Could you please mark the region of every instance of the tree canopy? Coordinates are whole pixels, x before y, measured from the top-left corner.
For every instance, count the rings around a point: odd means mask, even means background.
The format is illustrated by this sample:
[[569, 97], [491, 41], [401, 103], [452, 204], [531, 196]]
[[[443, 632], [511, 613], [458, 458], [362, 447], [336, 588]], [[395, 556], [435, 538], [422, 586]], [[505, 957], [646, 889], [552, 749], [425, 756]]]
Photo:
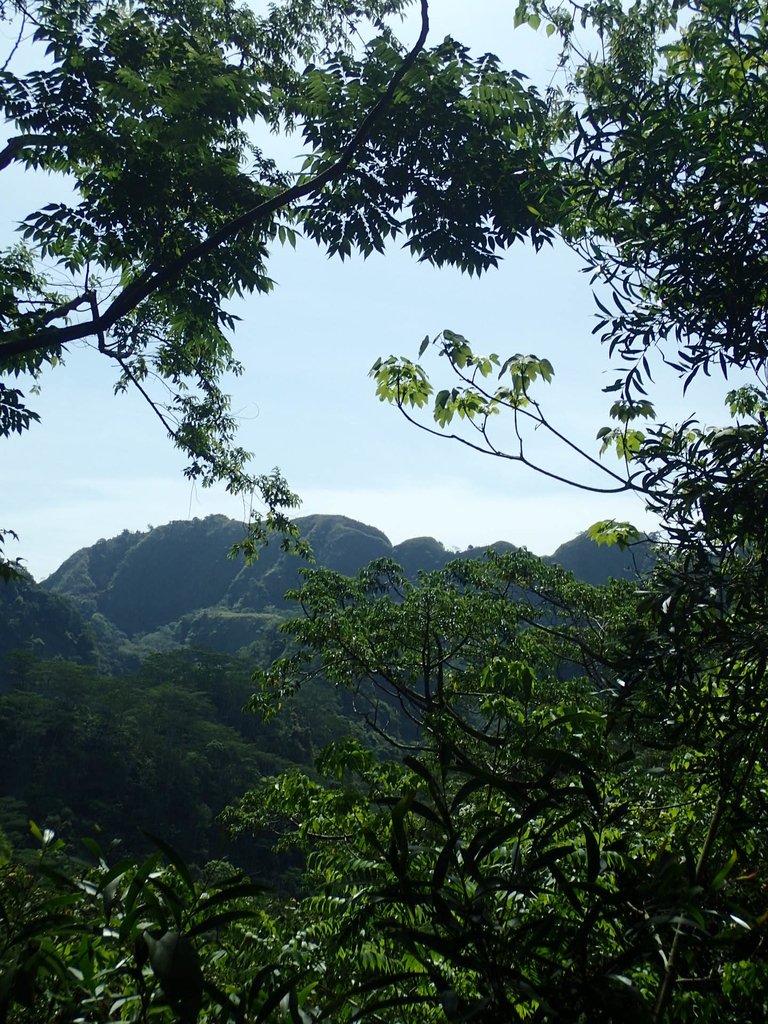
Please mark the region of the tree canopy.
[[[550, 621], [545, 602], [526, 614], [525, 644], [542, 641], [554, 661], [543, 665], [497, 627], [485, 642], [486, 668], [475, 665], [463, 638], [459, 663], [449, 637], [462, 635], [458, 604], [445, 619], [428, 601], [430, 585], [423, 580], [422, 641], [413, 671], [408, 669], [405, 593], [393, 604], [387, 588], [374, 600], [346, 590], [316, 604], [314, 577], [300, 596], [308, 621], [295, 629], [340, 682], [393, 691], [422, 722], [425, 745], [407, 759], [392, 793], [390, 776], [358, 770], [381, 817], [354, 847], [362, 867], [354, 880], [331, 846], [316, 861], [325, 916], [339, 906], [338, 952], [349, 955], [348, 913], [370, 900], [381, 962], [360, 942], [350, 978], [369, 964], [375, 997], [424, 1008], [425, 1019], [497, 1020], [733, 1020], [765, 1012], [764, 911], [752, 883], [764, 873], [762, 734], [765, 711], [763, 463], [766, 431], [765, 322], [765, 7], [760, 4], [519, 6], [518, 20], [538, 27], [542, 20], [562, 38], [566, 88], [548, 106], [562, 133], [550, 156], [558, 166], [557, 233], [580, 253], [596, 288], [597, 334], [618, 363], [599, 454], [576, 450], [548, 413], [540, 392], [556, 369], [541, 355], [478, 355], [464, 337], [449, 329], [422, 344], [419, 359], [435, 346], [455, 378], [437, 391], [422, 364], [406, 358], [381, 359], [372, 370], [378, 393], [426, 429], [497, 457], [527, 463], [526, 430], [547, 429], [592, 465], [613, 450], [619, 467], [606, 466], [606, 489], [635, 489], [663, 524], [658, 566], [637, 592], [595, 616], [602, 646], [571, 625], [585, 596], [559, 592]], [[731, 421], [725, 428], [654, 422], [654, 362], [672, 367], [685, 389], [698, 373], [747, 371], [725, 397]], [[498, 414], [513, 417], [518, 447], [505, 451], [494, 442], [492, 427]], [[628, 524], [602, 523], [593, 532], [599, 539], [628, 544], [638, 535]], [[299, 802], [310, 823], [327, 812], [323, 796]], [[596, 57], [580, 48], [578, 24], [600, 40]], [[510, 598], [528, 583], [529, 571], [516, 566]], [[496, 621], [477, 597], [470, 604], [485, 621]], [[574, 682], [563, 680], [563, 658], [572, 667]], [[394, 645], [378, 660], [377, 649], [387, 638]]]
[[[639, 582], [591, 589], [519, 552], [453, 565], [410, 582], [391, 562], [376, 562], [354, 578], [312, 569], [295, 595], [302, 611], [289, 630], [296, 647], [262, 674], [254, 705], [267, 710], [316, 677], [349, 690], [373, 729], [393, 742], [392, 757], [382, 758], [350, 739], [329, 746], [313, 774], [292, 770], [246, 794], [228, 818], [242, 833], [268, 826], [306, 854], [306, 889], [295, 903], [238, 904], [242, 891], [228, 878], [217, 896], [197, 887], [173, 851], [161, 845], [170, 867], [98, 864], [77, 883], [48, 871], [60, 906], [89, 905], [82, 924], [45, 910], [45, 885], [14, 876], [3, 912], [12, 926], [4, 950], [0, 1008], [27, 1020], [25, 1007], [87, 1005], [91, 1020], [103, 1019], [106, 1001], [117, 1019], [484, 1022], [746, 1021], [766, 1017], [767, 970], [766, 621], [765, 453], [768, 398], [765, 376], [766, 5], [752, 0], [551, 6], [535, 0], [518, 5], [517, 20], [561, 39], [563, 78], [542, 96], [488, 55], [477, 60], [452, 41], [402, 54], [385, 23], [366, 52], [344, 47], [346, 17], [393, 13], [345, 4], [305, 5], [311, 29], [331, 25], [318, 61], [274, 89], [280, 119], [296, 118], [312, 147], [307, 182], [360, 143], [341, 173], [282, 216], [342, 255], [403, 231], [420, 257], [482, 271], [518, 236], [540, 245], [555, 235], [579, 251], [597, 292], [596, 333], [619, 366], [608, 389], [610, 422], [582, 458], [606, 468], [606, 486], [639, 492], [661, 521], [655, 568]], [[578, 454], [539, 396], [556, 368], [540, 354], [478, 355], [463, 335], [447, 330], [422, 345], [420, 360], [435, 346], [453, 377], [438, 391], [420, 361], [391, 356], [373, 366], [377, 392], [426, 428], [503, 459], [527, 463], [526, 429], [547, 429]], [[727, 426], [657, 423], [653, 402], [654, 372], [667, 363], [685, 388], [698, 373], [742, 373], [738, 387], [727, 386]], [[306, 41], [298, 5], [284, 4], [276, 40]], [[602, 523], [593, 532], [602, 540], [631, 545], [638, 535], [629, 524]], [[513, 419], [516, 448], [496, 446], [491, 429], [497, 415]], [[233, 925], [212, 953], [209, 932], [226, 921]], [[377, 130], [355, 135], [378, 103]], [[227, 916], [204, 920], [217, 899]], [[41, 835], [46, 857], [56, 840]]]
[[[333, 253], [382, 251], [387, 239], [402, 236], [418, 257], [478, 272], [497, 262], [495, 251], [526, 235], [538, 245], [551, 235], [551, 219], [530, 211], [543, 207], [552, 172], [547, 160], [548, 124], [544, 100], [489, 55], [476, 59], [452, 39], [428, 48], [428, 4], [421, 1], [421, 26], [415, 41], [400, 43], [391, 26], [409, 0], [372, 0], [362, 3], [286, 0], [260, 15], [244, 4], [206, 0], [168, 3], [14, 2], [1, 12], [18, 39], [0, 73], [0, 105], [8, 130], [0, 171], [46, 171], [52, 200], [20, 217], [18, 243], [2, 251], [0, 318], [0, 429], [3, 435], [27, 429], [35, 419], [24, 381], [63, 361], [68, 345], [83, 339], [117, 367], [116, 389], [132, 387], [144, 395], [177, 446], [189, 456], [188, 474], [206, 483], [221, 479], [234, 491], [256, 489], [265, 503], [269, 525], [287, 526], [275, 513], [294, 497], [271, 476], [253, 476], [237, 437], [222, 378], [241, 371], [230, 346], [235, 320], [226, 303], [234, 294], [270, 291], [269, 254], [275, 244], [293, 243], [299, 230]], [[301, 172], [285, 171], [269, 155], [269, 133], [300, 134], [307, 152]]]

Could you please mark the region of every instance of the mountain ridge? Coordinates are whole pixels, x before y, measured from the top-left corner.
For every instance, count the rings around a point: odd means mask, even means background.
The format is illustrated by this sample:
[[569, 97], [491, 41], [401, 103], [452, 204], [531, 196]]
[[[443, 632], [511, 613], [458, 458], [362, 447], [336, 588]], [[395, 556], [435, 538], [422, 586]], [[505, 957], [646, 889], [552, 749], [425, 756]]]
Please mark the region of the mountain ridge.
[[[34, 649], [42, 656], [72, 658], [111, 669], [135, 664], [148, 653], [195, 645], [233, 653], [247, 649], [267, 655], [280, 624], [291, 609], [284, 594], [299, 584], [303, 560], [285, 554], [276, 543], [267, 545], [252, 565], [225, 556], [243, 534], [243, 524], [219, 514], [202, 519], [180, 520], [142, 531], [126, 531], [74, 552], [44, 581], [23, 586], [27, 610], [60, 625], [35, 632], [30, 615], [19, 614], [19, 601], [6, 589], [0, 598], [16, 615], [4, 615], [5, 628], [0, 650]], [[507, 540], [454, 552], [432, 537], [415, 537], [394, 545], [381, 530], [346, 516], [317, 514], [295, 520], [313, 549], [317, 565], [351, 576], [376, 558], [389, 558], [401, 564], [407, 575], [439, 569], [456, 558], [478, 558], [487, 550], [516, 550]], [[631, 577], [650, 565], [650, 551], [642, 547], [641, 565], [635, 565], [632, 553], [598, 546], [582, 533], [541, 560], [561, 565], [588, 583], [602, 583], [612, 576]]]

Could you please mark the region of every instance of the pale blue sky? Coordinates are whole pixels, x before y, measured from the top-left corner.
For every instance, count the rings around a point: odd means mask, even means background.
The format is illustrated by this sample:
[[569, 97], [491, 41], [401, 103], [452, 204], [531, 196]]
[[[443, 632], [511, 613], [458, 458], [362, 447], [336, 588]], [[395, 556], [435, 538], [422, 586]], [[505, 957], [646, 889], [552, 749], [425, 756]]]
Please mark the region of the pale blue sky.
[[[562, 248], [536, 254], [524, 247], [509, 254], [500, 269], [479, 280], [418, 264], [396, 247], [384, 256], [340, 263], [307, 243], [275, 252], [270, 272], [279, 284], [272, 296], [250, 298], [236, 310], [242, 318], [234, 339], [235, 354], [245, 364], [245, 376], [232, 382], [233, 404], [241, 423], [241, 443], [254, 453], [255, 472], [278, 466], [303, 499], [301, 513], [341, 513], [380, 527], [394, 542], [429, 533], [453, 548], [505, 539], [544, 555], [600, 518], [626, 518], [647, 526], [636, 498], [600, 497], [549, 482], [525, 469], [478, 455], [422, 434], [377, 400], [367, 371], [378, 355], [403, 354], [415, 358], [422, 337], [448, 327], [465, 335], [480, 351], [533, 352], [551, 359], [557, 373], [547, 401], [559, 428], [596, 453], [595, 431], [606, 422], [610, 400], [599, 389], [613, 380], [606, 356], [592, 336], [594, 308], [588, 282], [574, 256]], [[242, 518], [248, 512], [221, 488], [204, 491], [183, 479], [183, 460], [167, 441], [160, 425], [138, 396], [112, 396], [113, 370], [89, 346], [74, 346], [64, 367], [46, 375], [36, 406], [43, 423], [3, 444], [0, 526], [15, 528], [21, 538], [6, 554], [23, 556], [36, 579], [44, 577], [77, 548], [121, 531], [218, 512]], [[433, 0], [433, 43], [448, 31], [480, 52], [493, 50], [546, 86], [555, 63], [542, 34], [512, 29], [513, 2]], [[660, 386], [662, 414], [675, 420], [695, 410], [705, 419], [720, 419], [721, 382], [709, 383], [682, 401], [671, 382]], [[9, 225], [34, 206], [49, 201], [47, 182], [25, 179], [0, 196], [0, 224]], [[574, 469], [571, 455], [542, 445], [540, 455], [547, 468], [566, 474]], [[277, 147], [282, 154], [299, 149], [296, 141]]]

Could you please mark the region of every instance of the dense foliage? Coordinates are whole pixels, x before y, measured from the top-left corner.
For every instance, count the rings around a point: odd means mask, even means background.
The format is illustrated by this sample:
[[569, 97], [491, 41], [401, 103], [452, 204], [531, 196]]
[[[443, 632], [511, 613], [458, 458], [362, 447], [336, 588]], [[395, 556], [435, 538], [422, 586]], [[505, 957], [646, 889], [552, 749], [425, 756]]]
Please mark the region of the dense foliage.
[[[428, 50], [428, 4], [422, 0], [420, 30], [407, 50], [389, 26], [410, 0], [283, 0], [262, 15], [235, 0], [197, 0], [132, 4], [75, 0], [12, 0], [0, 9], [0, 18], [26, 42], [23, 61], [14, 46], [0, 69], [0, 108], [10, 134], [0, 154], [0, 173], [41, 171], [60, 177], [63, 192], [22, 218], [20, 243], [0, 253], [0, 437], [26, 430], [37, 417], [26, 401], [30, 379], [62, 362], [67, 344], [84, 338], [116, 366], [118, 389], [135, 388], [146, 398], [175, 443], [189, 458], [188, 475], [205, 483], [223, 479], [234, 492], [256, 490], [267, 511], [257, 516], [248, 549], [273, 528], [294, 539], [285, 511], [297, 503], [279, 474], [253, 475], [235, 437], [235, 423], [222, 383], [227, 374], [241, 372], [229, 341], [236, 322], [226, 303], [235, 294], [270, 291], [268, 255], [273, 244], [294, 243], [299, 229], [342, 257], [354, 249], [366, 255], [400, 235], [417, 256], [477, 272], [497, 262], [495, 251], [526, 235], [538, 246], [552, 234], [550, 222], [529, 210], [544, 208], [552, 172], [546, 160], [549, 129], [544, 102], [490, 56], [475, 60], [451, 39]], [[269, 155], [266, 140], [272, 132], [300, 133], [307, 157], [300, 173], [282, 170]], [[433, 134], [413, 137], [413, 109]]]
[[[306, 855], [306, 886], [298, 900], [280, 903], [192, 878], [171, 849], [168, 868], [100, 865], [75, 879], [45, 867], [54, 838], [44, 836], [44, 870], [33, 878], [11, 867], [2, 902], [5, 919], [0, 1006], [6, 1019], [117, 1020], [241, 1021], [714, 1022], [762, 1021], [768, 1012], [766, 732], [766, 422], [766, 68], [768, 9], [758, 0], [548, 6], [535, 0], [518, 5], [517, 21], [545, 27], [562, 42], [563, 88], [541, 100], [488, 56], [476, 62], [452, 43], [414, 56], [395, 88], [427, 122], [423, 139], [405, 130], [397, 102], [381, 107], [381, 134], [357, 138], [370, 158], [354, 183], [342, 173], [305, 205], [305, 229], [339, 251], [372, 245], [400, 227], [387, 219], [408, 199], [405, 225], [418, 252], [479, 270], [518, 234], [539, 244], [555, 232], [581, 254], [598, 290], [598, 333], [619, 362], [608, 424], [597, 438], [619, 464], [582, 452], [590, 466], [605, 465], [606, 488], [638, 491], [663, 526], [655, 569], [639, 584], [591, 588], [520, 553], [454, 565], [410, 581], [390, 562], [376, 562], [355, 577], [310, 570], [297, 595], [303, 613], [289, 629], [296, 647], [263, 674], [255, 704], [270, 711], [320, 677], [351, 694], [375, 735], [393, 742], [384, 758], [349, 737], [330, 746], [318, 759], [319, 777], [297, 769], [261, 783], [228, 813], [241, 833], [267, 827]], [[431, 405], [435, 431], [506, 459], [528, 463], [524, 430], [533, 426], [563, 438], [538, 396], [556, 368], [539, 355], [479, 356], [460, 334], [444, 330], [436, 344], [454, 378], [436, 394], [422, 364], [392, 357], [373, 367], [378, 393], [414, 418]], [[388, 33], [365, 54], [339, 52], [303, 79], [314, 106], [293, 113], [307, 124], [314, 172], [343, 145], [363, 110], [395, 72]], [[723, 428], [655, 423], [652, 396], [654, 361], [670, 366], [685, 387], [698, 372], [743, 372], [727, 398], [731, 421]], [[515, 421], [517, 448], [496, 447], [490, 427], [501, 412]], [[636, 534], [627, 524], [604, 523], [594, 536], [628, 546]], [[213, 925], [194, 915], [219, 902], [242, 898]], [[304, 5], [320, 17], [357, 12], [356, 4]], [[442, 143], [467, 143], [466, 166], [457, 167]], [[86, 894], [97, 899], [73, 924], [71, 910]], [[238, 924], [239, 914], [252, 914], [259, 927]]]
[[[303, 903], [307, 929], [321, 952], [301, 970], [315, 970], [337, 1000], [342, 976], [349, 1002], [374, 1017], [382, 1006], [408, 1006], [408, 1019], [510, 1020], [646, 1020], [751, 1019], [765, 1011], [763, 868], [765, 862], [762, 663], [743, 649], [730, 658], [714, 641], [739, 604], [700, 618], [694, 593], [681, 594], [670, 564], [648, 581], [645, 595], [618, 583], [603, 591], [578, 584], [521, 556], [506, 556], [485, 568], [458, 564], [451, 574], [410, 587], [386, 566], [375, 567], [355, 583], [314, 572], [299, 596], [308, 616], [293, 627], [305, 651], [319, 655], [323, 673], [354, 690], [375, 727], [386, 728], [386, 708], [395, 703], [422, 726], [407, 758], [380, 765], [354, 745], [324, 755], [325, 769], [343, 785], [331, 789], [290, 773], [278, 788], [261, 787], [239, 807], [240, 822], [275, 826], [275, 818], [300, 813], [299, 829], [286, 836], [310, 852], [310, 878], [316, 894]], [[283, 692], [313, 673], [301, 655], [277, 664], [268, 682]]]
[[268, 842], [231, 849], [217, 816], [255, 780], [297, 766], [311, 771], [314, 759], [327, 743], [354, 730], [349, 699], [317, 686], [296, 698], [285, 715], [269, 723], [241, 713], [252, 692], [252, 662], [211, 651], [186, 650], [147, 658], [137, 673], [118, 677], [99, 675], [95, 669], [63, 661], [39, 661], [29, 656], [16, 658], [14, 667], [6, 672], [0, 703], [0, 825], [18, 850], [29, 845], [27, 820], [52, 829], [74, 849], [80, 839], [99, 833], [125, 853], [146, 854], [148, 845], [143, 832], [162, 834], [190, 863], [201, 864], [225, 855], [261, 878], [288, 884], [288, 876], [269, 853]]

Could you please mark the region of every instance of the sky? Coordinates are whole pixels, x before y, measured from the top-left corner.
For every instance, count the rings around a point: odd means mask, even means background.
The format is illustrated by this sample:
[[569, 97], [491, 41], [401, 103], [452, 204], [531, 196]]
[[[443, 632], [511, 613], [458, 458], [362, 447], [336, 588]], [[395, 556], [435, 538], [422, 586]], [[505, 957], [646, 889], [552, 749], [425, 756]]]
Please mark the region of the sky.
[[[479, 352], [535, 353], [553, 362], [556, 378], [540, 395], [559, 430], [596, 455], [595, 431], [608, 422], [609, 397], [600, 390], [615, 379], [606, 354], [592, 336], [595, 308], [589, 283], [576, 257], [562, 246], [536, 253], [525, 247], [510, 251], [499, 268], [478, 279], [417, 263], [398, 247], [368, 259], [330, 260], [313, 244], [301, 241], [296, 251], [276, 249], [269, 268], [278, 285], [269, 296], [252, 297], [233, 307], [241, 318], [232, 343], [246, 371], [230, 385], [240, 429], [239, 442], [252, 453], [254, 473], [278, 466], [303, 501], [299, 514], [342, 514], [380, 528], [395, 544], [409, 537], [431, 535], [455, 550], [505, 539], [545, 555], [601, 518], [629, 519], [642, 528], [653, 528], [636, 497], [599, 495], [554, 482], [514, 464], [485, 457], [408, 425], [396, 409], [378, 402], [368, 373], [377, 356], [416, 356], [422, 338], [448, 328], [465, 335]], [[71, 346], [64, 366], [45, 374], [33, 405], [42, 420], [22, 435], [3, 441], [0, 457], [0, 527], [16, 530], [20, 542], [7, 544], [6, 556], [21, 556], [36, 579], [44, 578], [75, 550], [121, 532], [216, 513], [247, 519], [248, 509], [220, 487], [204, 490], [183, 478], [184, 461], [138, 395], [113, 395], [114, 369], [86, 344]], [[504, 0], [432, 0], [432, 43], [450, 32], [478, 53], [491, 50], [545, 87], [554, 73], [555, 51], [542, 34], [512, 27], [514, 5]], [[672, 379], [659, 382], [654, 394], [662, 417], [676, 421], [696, 411], [704, 420], [720, 420], [722, 385], [707, 381], [682, 399]], [[43, 176], [25, 176], [0, 193], [0, 244], [11, 240], [11, 227], [34, 206], [50, 201], [56, 185]], [[597, 482], [564, 447], [550, 446], [537, 434], [530, 448], [548, 470], [589, 483]], [[274, 143], [280, 160], [299, 153], [298, 139]], [[441, 360], [430, 364], [436, 386], [450, 386]], [[510, 437], [510, 423], [499, 422], [499, 438]], [[404, 25], [402, 38], [417, 34], [414, 23]]]

